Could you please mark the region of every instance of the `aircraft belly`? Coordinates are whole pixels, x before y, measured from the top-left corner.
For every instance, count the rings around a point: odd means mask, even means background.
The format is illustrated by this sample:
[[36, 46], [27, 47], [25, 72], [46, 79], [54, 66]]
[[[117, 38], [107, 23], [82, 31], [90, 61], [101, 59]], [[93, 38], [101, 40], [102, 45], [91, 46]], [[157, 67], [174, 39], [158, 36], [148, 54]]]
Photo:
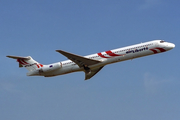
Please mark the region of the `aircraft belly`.
[[58, 75], [60, 75], [70, 73], [75, 72], [79, 70], [80, 70], [79, 66], [75, 65], [76, 66], [68, 66], [61, 69], [58, 73]]

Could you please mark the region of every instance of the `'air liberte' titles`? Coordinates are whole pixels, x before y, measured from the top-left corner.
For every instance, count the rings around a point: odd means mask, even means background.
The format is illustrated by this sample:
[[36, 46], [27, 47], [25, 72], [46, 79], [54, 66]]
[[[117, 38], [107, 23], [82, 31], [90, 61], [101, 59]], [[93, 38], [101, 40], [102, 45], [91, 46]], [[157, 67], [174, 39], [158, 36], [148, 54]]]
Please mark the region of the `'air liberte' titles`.
[[145, 48], [132, 50], [130, 52], [130, 50], [126, 52], [126, 54], [131, 53], [140, 52], [141, 51], [148, 50], [148, 47], [143, 47]]

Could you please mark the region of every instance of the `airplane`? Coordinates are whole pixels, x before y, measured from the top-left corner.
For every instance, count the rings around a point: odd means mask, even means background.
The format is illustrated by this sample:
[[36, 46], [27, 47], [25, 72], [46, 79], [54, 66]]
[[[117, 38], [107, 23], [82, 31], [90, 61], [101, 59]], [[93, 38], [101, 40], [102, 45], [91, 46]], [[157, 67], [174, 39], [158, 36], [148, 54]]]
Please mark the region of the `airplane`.
[[15, 59], [19, 62], [19, 67], [24, 67], [29, 71], [26, 76], [37, 76], [52, 77], [54, 76], [66, 74], [74, 72], [84, 71], [85, 73], [85, 80], [87, 80], [94, 76], [97, 73], [106, 65], [113, 63], [120, 62], [146, 56], [164, 52], [168, 51], [174, 48], [175, 44], [167, 42], [163, 40], [155, 40], [147, 42], [138, 44], [120, 48], [106, 51], [93, 54], [85, 56], [82, 56], [71, 53], [61, 50], [55, 50], [60, 53], [69, 59], [64, 61], [59, 62], [46, 65], [41, 64], [33, 59], [31, 56], [24, 57], [16, 56], [5, 56], [7, 57]]

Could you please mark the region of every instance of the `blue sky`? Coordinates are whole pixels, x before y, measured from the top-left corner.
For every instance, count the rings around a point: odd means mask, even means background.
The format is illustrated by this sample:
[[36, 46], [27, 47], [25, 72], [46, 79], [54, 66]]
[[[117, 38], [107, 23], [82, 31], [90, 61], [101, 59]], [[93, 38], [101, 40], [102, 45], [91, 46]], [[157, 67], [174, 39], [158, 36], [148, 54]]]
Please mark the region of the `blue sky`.
[[[157, 120], [161, 119], [166, 120], [176, 120], [180, 119], [180, 96], [179, 53], [180, 10], [179, 6], [180, 2], [177, 0], [172, 1], [168, 0], [131, 0], [127, 1], [121, 0], [61, 0], [15, 0], [0, 0], [0, 38], [1, 42], [0, 47], [1, 72], [0, 81], [0, 119], [5, 120], [65, 120], [80, 120], [84, 119], [89, 120], [111, 120], [109, 119], [118, 120]], [[149, 41], [156, 39], [162, 39], [177, 45], [173, 50], [160, 54], [109, 65], [103, 68], [98, 74], [88, 81], [84, 81], [84, 73], [82, 72], [59, 76], [50, 78], [38, 77], [26, 77], [27, 70], [23, 68], [18, 68], [18, 63], [11, 59], [4, 57], [7, 55], [31, 56], [40, 63], [45, 64], [66, 60], [66, 57], [54, 51], [60, 49], [80, 55], [86, 55], [139, 43]]]

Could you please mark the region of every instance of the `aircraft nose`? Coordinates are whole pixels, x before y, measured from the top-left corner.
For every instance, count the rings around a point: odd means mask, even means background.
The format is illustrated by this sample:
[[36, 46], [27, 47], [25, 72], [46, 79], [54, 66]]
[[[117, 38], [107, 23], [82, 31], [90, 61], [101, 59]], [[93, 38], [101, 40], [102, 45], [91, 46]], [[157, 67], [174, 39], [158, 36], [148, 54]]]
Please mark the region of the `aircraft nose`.
[[175, 44], [171, 43], [168, 45], [172, 50], [175, 46]]
[[171, 43], [169, 46], [169, 47], [174, 48], [175, 48], [175, 44]]

